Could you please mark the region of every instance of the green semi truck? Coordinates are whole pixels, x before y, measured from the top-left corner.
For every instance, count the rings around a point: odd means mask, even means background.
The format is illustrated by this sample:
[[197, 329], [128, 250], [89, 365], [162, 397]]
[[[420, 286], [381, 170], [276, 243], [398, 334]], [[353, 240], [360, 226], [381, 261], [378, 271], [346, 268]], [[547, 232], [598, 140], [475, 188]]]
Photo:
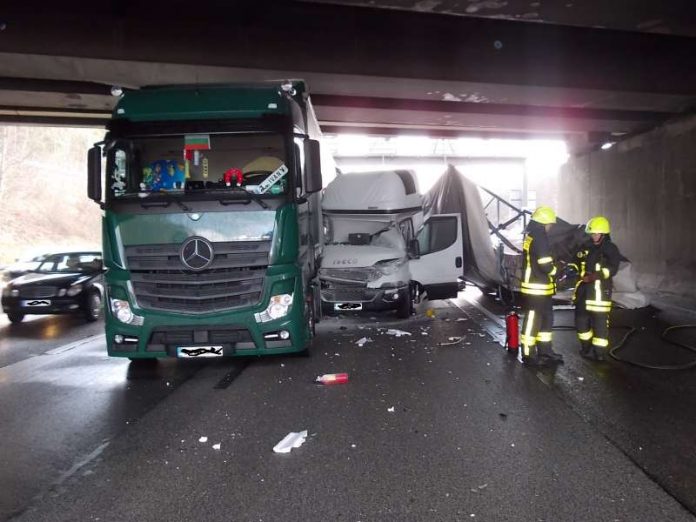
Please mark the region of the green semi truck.
[[103, 208], [103, 248], [106, 283], [105, 310], [106, 343], [109, 355], [136, 359], [169, 357], [213, 357], [298, 352], [306, 350], [313, 333], [318, 301], [313, 283], [321, 240], [320, 191], [322, 187], [319, 129], [304, 82], [298, 81], [240, 85], [151, 86], [123, 93], [116, 106], [104, 140], [90, 149], [88, 157], [88, 195]]

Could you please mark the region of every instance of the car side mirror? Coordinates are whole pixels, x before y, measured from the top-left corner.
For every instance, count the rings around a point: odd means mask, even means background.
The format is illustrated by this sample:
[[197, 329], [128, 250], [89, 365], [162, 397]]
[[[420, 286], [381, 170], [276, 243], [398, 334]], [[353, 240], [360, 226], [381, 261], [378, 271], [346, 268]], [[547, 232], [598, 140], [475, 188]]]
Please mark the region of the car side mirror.
[[413, 259], [417, 259], [420, 258], [420, 245], [417, 239], [413, 239], [408, 241], [408, 251], [409, 257]]
[[307, 139], [304, 142], [305, 172], [305, 176], [306, 182], [305, 191], [308, 193], [314, 193], [319, 192], [322, 188], [321, 160], [320, 157], [320, 145], [317, 140]]
[[96, 145], [88, 150], [88, 174], [87, 187], [88, 197], [97, 203], [101, 203], [102, 191], [101, 183], [102, 177], [101, 168], [102, 162], [101, 164], [102, 151], [100, 146]]

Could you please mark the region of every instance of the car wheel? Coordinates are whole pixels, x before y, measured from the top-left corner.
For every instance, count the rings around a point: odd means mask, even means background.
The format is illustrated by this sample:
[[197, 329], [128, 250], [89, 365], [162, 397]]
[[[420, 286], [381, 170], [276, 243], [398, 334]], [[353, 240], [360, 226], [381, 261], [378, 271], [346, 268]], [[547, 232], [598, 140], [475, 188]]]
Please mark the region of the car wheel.
[[16, 324], [22, 322], [24, 318], [24, 314], [18, 313], [8, 313], [7, 316], [9, 320], [12, 324]]
[[96, 321], [100, 318], [102, 309], [102, 304], [101, 295], [97, 292], [91, 292], [87, 298], [87, 301], [85, 313], [85, 317], [88, 322], [92, 322]]

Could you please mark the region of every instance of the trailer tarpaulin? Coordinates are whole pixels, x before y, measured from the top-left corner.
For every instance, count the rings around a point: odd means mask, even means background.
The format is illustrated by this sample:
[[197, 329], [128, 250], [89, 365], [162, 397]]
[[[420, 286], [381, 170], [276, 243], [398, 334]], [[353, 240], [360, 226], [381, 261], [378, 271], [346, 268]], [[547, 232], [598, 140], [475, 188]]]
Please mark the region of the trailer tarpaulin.
[[427, 216], [435, 214], [450, 214], [459, 213], [461, 217], [462, 229], [463, 259], [463, 278], [482, 286], [494, 286], [502, 282], [497, 258], [490, 235], [488, 221], [482, 203], [478, 186], [466, 177], [454, 167], [450, 165], [445, 172], [428, 192], [424, 196], [424, 209]]

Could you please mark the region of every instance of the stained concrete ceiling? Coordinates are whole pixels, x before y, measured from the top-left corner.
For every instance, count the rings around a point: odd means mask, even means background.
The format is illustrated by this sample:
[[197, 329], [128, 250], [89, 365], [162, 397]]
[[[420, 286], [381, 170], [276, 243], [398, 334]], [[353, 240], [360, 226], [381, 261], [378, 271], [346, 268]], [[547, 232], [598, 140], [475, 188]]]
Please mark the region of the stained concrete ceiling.
[[154, 0], [142, 5], [130, 0], [83, 5], [79, 2], [45, 3], [27, 0], [0, 13], [0, 119], [7, 122], [102, 124], [116, 100], [109, 94], [112, 84], [133, 88], [154, 84], [244, 81], [303, 77], [308, 81], [321, 126], [328, 132], [408, 133], [441, 136], [477, 135], [498, 137], [555, 136], [567, 138], [576, 151], [648, 129], [696, 108], [696, 6], [692, 0], [670, 2], [569, 0], [563, 2], [394, 0], [247, 2], [200, 1], [193, 9], [190, 2]]

